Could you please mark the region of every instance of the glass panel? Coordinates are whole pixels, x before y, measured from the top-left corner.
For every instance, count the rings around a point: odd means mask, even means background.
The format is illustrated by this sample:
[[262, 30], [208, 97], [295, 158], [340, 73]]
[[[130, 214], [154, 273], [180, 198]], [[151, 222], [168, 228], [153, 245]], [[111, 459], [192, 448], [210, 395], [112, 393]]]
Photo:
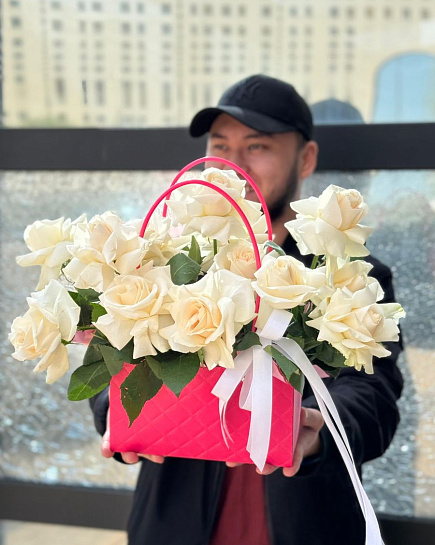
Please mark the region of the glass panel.
[[186, 125], [199, 108], [215, 104], [224, 89], [242, 77], [257, 73], [264, 73], [290, 81], [311, 104], [317, 103], [315, 113], [320, 122], [347, 121], [384, 122], [435, 121], [435, 103], [432, 92], [435, 81], [435, 5], [427, 0], [380, 1], [356, 0], [345, 3], [333, 0], [296, 1], [239, 0], [235, 5], [226, 0], [205, 4], [197, 0], [121, 0], [55, 2], [43, 0], [5, 0], [2, 4], [3, 106], [5, 126], [72, 126], [152, 127]]
[[405, 380], [405, 386], [400, 400], [401, 422], [392, 444], [384, 456], [363, 466], [364, 485], [377, 512], [406, 516], [435, 517], [435, 408], [433, 402], [435, 394], [435, 273], [435, 172], [382, 171], [378, 172], [344, 173], [320, 173], [313, 176], [305, 183], [304, 196], [320, 194], [330, 182], [348, 188], [357, 188], [365, 197], [370, 207], [369, 213], [364, 223], [375, 228], [373, 235], [368, 239], [367, 245], [372, 254], [380, 259], [392, 269], [396, 296], [408, 314], [401, 324], [406, 349], [399, 361]]
[[[25, 310], [25, 298], [36, 285], [38, 271], [21, 269], [13, 263], [15, 256], [26, 251], [22, 235], [27, 224], [37, 219], [65, 216], [75, 218], [85, 211], [89, 216], [112, 208], [126, 219], [143, 216], [145, 210], [170, 182], [172, 173], [149, 172], [145, 173], [21, 172], [1, 174], [0, 229], [2, 254], [0, 291], [3, 313], [0, 347], [3, 364], [0, 369], [0, 388], [4, 396], [0, 408], [0, 420], [5, 423], [1, 438], [3, 462], [1, 476], [43, 482], [75, 483], [133, 487], [137, 469], [110, 462], [100, 457], [98, 441], [87, 402], [73, 403], [66, 400], [67, 377], [50, 386], [45, 385], [43, 376], [32, 374], [32, 362], [19, 363], [11, 358], [12, 347], [6, 338], [12, 319]], [[400, 403], [402, 420], [392, 446], [381, 459], [366, 465], [364, 472], [366, 486], [377, 510], [390, 514], [435, 517], [435, 409], [432, 401], [435, 396], [435, 319], [432, 310], [435, 306], [435, 171], [403, 172], [319, 173], [305, 183], [304, 194], [319, 194], [329, 183], [358, 188], [365, 194], [371, 208], [366, 223], [377, 228], [368, 245], [373, 254], [381, 258], [394, 271], [396, 295], [409, 314], [402, 324], [406, 350], [399, 363], [406, 379], [404, 392]], [[82, 354], [79, 348], [73, 359], [73, 366], [79, 363]]]

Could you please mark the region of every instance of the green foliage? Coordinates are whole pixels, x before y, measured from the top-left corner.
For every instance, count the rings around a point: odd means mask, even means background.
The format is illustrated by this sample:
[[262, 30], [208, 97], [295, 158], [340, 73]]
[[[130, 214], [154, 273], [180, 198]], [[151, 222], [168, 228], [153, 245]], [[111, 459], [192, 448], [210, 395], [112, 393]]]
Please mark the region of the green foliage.
[[239, 342], [236, 343], [236, 351], [243, 351], [255, 345], [260, 345], [261, 347], [261, 343], [258, 334], [252, 331], [247, 331], [244, 335]]
[[111, 376], [103, 360], [98, 360], [79, 367], [72, 374], [68, 390], [68, 399], [74, 401], [89, 399], [104, 389], [109, 384]]
[[156, 376], [148, 365], [144, 358], [140, 363], [137, 364], [121, 385], [121, 401], [129, 419], [129, 426], [131, 426], [140, 413], [146, 401], [147, 401], [156, 395], [162, 386], [162, 380]]
[[295, 389], [301, 393], [303, 392], [304, 385], [305, 381], [304, 377], [298, 367], [288, 358], [272, 345], [267, 346], [263, 349], [272, 357], [287, 380]]
[[268, 240], [269, 241], [266, 241], [264, 245], [265, 247], [269, 247], [276, 251], [280, 256], [285, 256], [286, 254], [282, 248], [279, 245], [272, 241]]
[[80, 308], [80, 316], [78, 324], [79, 328], [90, 326], [94, 318], [93, 312], [95, 307], [100, 307], [103, 311], [100, 315], [105, 314], [103, 307], [96, 302], [99, 300], [99, 293], [92, 289], [77, 289], [77, 292], [68, 292], [71, 297], [74, 301]]
[[201, 269], [200, 264], [199, 264], [188, 256], [182, 253], [179, 253], [172, 257], [168, 262], [173, 283], [177, 285], [189, 284], [197, 281], [199, 273]]
[[156, 377], [162, 380], [165, 385], [178, 397], [183, 389], [196, 375], [199, 369], [200, 361], [197, 353], [180, 353], [172, 351], [154, 356], [146, 356], [147, 362]]
[[198, 264], [201, 265], [202, 261], [201, 253], [200, 251], [200, 247], [195, 237], [193, 235], [191, 238], [191, 243], [188, 255], [188, 257]]

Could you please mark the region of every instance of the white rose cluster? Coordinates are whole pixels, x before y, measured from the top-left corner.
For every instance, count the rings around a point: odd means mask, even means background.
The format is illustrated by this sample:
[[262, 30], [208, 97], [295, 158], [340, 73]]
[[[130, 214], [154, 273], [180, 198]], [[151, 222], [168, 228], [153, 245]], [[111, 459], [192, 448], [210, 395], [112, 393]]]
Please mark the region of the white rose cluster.
[[73, 301], [68, 292], [57, 280], [51, 280], [43, 290], [32, 293], [27, 299], [29, 310], [22, 316], [15, 318], [12, 324], [9, 339], [15, 349], [13, 357], [19, 361], [32, 360], [41, 357], [41, 359], [33, 370], [39, 372], [47, 371], [46, 381], [51, 384], [65, 374], [69, 370], [68, 352], [62, 341], [71, 341], [76, 333], [80, 312], [80, 307]]
[[[41, 358], [35, 372], [47, 371], [47, 382], [54, 382], [69, 369], [66, 345], [74, 339], [80, 318], [81, 332], [85, 329], [100, 332], [100, 339], [119, 351], [130, 345], [134, 360], [173, 351], [180, 354], [197, 353], [210, 369], [216, 366], [232, 367], [236, 338], [243, 328], [257, 319], [257, 326], [263, 327], [274, 309], [294, 310], [298, 306], [306, 315], [306, 324], [318, 332], [317, 341], [329, 343], [345, 357], [346, 364], [372, 372], [372, 357], [384, 357], [388, 352], [381, 343], [398, 338], [397, 321], [405, 314], [399, 304], [381, 304], [383, 293], [378, 281], [369, 276], [371, 265], [361, 259], [351, 260], [369, 254], [364, 245], [371, 230], [359, 223], [368, 210], [359, 192], [330, 185], [319, 198], [306, 199], [292, 204], [297, 219], [286, 224], [302, 253], [325, 257], [325, 265], [310, 269], [294, 257], [279, 254], [279, 248], [273, 251], [265, 245], [266, 220], [259, 204], [244, 200], [246, 182], [233, 171], [213, 169], [204, 170], [199, 178], [226, 192], [245, 213], [253, 229], [261, 264], [257, 263], [252, 241], [238, 213], [223, 195], [204, 185], [187, 185], [175, 190], [168, 202], [169, 218], [156, 211], [141, 237], [142, 220], [125, 222], [113, 212], [106, 212], [89, 220], [82, 216], [74, 221], [67, 219], [37, 221], [25, 230], [25, 240], [30, 252], [16, 259], [21, 266], [39, 265], [41, 269], [37, 290], [28, 298], [29, 310], [13, 321], [10, 339], [15, 349], [13, 356], [20, 361]], [[86, 310], [82, 315], [80, 306], [89, 294]], [[70, 285], [68, 289], [59, 282], [61, 274]], [[256, 303], [261, 300], [258, 313]], [[84, 315], [88, 322], [83, 326]]]
[[292, 203], [291, 208], [297, 212], [296, 219], [288, 222], [285, 225], [295, 240], [302, 255], [312, 254], [317, 255], [324, 255], [342, 258], [367, 256], [369, 252], [364, 245], [373, 229], [359, 224], [360, 220], [366, 215], [368, 208], [360, 193], [354, 189], [350, 190], [343, 189], [337, 186], [331, 185], [317, 198], [313, 197]]

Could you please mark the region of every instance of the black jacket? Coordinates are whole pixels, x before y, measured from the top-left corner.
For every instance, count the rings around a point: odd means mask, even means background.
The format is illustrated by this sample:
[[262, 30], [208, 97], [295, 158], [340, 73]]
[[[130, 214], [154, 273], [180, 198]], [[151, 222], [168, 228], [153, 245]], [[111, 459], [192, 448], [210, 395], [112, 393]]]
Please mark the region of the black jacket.
[[[294, 478], [285, 478], [279, 469], [265, 478], [265, 499], [272, 545], [363, 545], [365, 538], [364, 522], [357, 499], [343, 462], [326, 427], [321, 432], [323, 449], [319, 460], [304, 465]], [[207, 545], [213, 530], [217, 508], [226, 467], [224, 463], [198, 460], [167, 458], [162, 466], [143, 460], [135, 493], [133, 508], [128, 527], [129, 545]], [[400, 395], [403, 381], [396, 364], [401, 348], [401, 343], [387, 343], [392, 355], [375, 362], [375, 374], [371, 375], [349, 368], [343, 369], [337, 379], [325, 379], [348, 435], [356, 463], [360, 470], [362, 463], [382, 455], [390, 443], [400, 419], [396, 403]], [[379, 280], [385, 292], [384, 302], [394, 301], [391, 271], [375, 259], [367, 258], [374, 266], [371, 274]], [[104, 434], [108, 402], [107, 391], [102, 391], [91, 402], [98, 431]], [[293, 239], [288, 237], [284, 245], [284, 250], [309, 264], [312, 259], [308, 256], [300, 257]], [[308, 385], [304, 390], [303, 407], [318, 407]]]

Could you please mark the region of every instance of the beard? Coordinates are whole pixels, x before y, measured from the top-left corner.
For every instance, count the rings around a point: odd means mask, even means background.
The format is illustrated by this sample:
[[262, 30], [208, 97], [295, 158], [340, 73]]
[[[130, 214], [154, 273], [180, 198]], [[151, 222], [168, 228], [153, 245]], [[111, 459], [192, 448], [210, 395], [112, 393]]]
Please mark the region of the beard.
[[287, 183], [283, 192], [275, 198], [274, 202], [268, 203], [268, 208], [272, 223], [274, 222], [282, 216], [286, 209], [294, 199], [296, 195], [297, 189], [299, 184], [298, 175], [298, 171], [296, 161], [290, 172]]

